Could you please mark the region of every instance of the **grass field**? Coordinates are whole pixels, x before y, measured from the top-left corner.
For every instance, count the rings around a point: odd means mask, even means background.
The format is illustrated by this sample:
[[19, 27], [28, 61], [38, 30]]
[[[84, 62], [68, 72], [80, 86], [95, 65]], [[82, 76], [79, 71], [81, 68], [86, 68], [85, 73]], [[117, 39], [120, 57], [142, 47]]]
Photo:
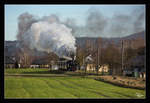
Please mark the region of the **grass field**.
[[[79, 77], [74, 76], [62, 77], [25, 77], [5, 76], [4, 90], [4, 94], [5, 98], [121, 98], [119, 99], [125, 98], [129, 99], [138, 98], [145, 98], [145, 91], [143, 90], [141, 90], [126, 88], [116, 86], [106, 83], [99, 81], [97, 81], [92, 78], [88, 78], [77, 76]], [[47, 70], [41, 69], [36, 70], [26, 69], [19, 70], [13, 69], [5, 70], [5, 73], [11, 74], [16, 73], [20, 74], [29, 72], [30, 73], [34, 73], [39, 70], [39, 74], [43, 73]]]

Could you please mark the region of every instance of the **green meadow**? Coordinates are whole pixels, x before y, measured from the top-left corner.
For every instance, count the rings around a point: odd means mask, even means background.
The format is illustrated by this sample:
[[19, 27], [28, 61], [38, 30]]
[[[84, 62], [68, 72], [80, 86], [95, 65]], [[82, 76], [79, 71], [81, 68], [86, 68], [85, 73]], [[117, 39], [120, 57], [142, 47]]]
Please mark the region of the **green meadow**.
[[[140, 90], [136, 89], [126, 88], [121, 87], [99, 81], [97, 81], [92, 78], [90, 78], [82, 76], [78, 76], [50, 77], [35, 77], [11, 76], [7, 76], [5, 75], [4, 80], [5, 78], [4, 85], [4, 97], [7, 98], [49, 98], [47, 99], [54, 98], [58, 99], [61, 98], [77, 98], [75, 99], [82, 98], [99, 98], [104, 99], [108, 98], [108, 99], [112, 98], [126, 99], [130, 99], [145, 98], [145, 90]], [[5, 69], [5, 74], [15, 74], [31, 73], [40, 72], [36, 74], [40, 74], [43, 73], [47, 70], [45, 69], [17, 69]], [[47, 72], [50, 74], [51, 74], [48, 70]], [[61, 75], [59, 74], [54, 74], [57, 75]]]

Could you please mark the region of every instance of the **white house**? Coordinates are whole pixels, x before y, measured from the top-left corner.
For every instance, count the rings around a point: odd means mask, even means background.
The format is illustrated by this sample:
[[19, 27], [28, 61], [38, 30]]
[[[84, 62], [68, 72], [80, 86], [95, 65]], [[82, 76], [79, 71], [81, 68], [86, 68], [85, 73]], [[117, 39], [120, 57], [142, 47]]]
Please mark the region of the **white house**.
[[104, 73], [109, 72], [109, 66], [105, 64], [101, 66], [100, 65], [99, 72], [106, 72]]
[[[99, 72], [104, 72], [105, 73], [109, 72], [109, 66], [105, 64], [99, 67]], [[87, 69], [86, 67], [87, 71], [96, 71], [96, 67], [95, 69], [96, 66], [95, 65], [91, 63], [92, 64], [87, 64]]]

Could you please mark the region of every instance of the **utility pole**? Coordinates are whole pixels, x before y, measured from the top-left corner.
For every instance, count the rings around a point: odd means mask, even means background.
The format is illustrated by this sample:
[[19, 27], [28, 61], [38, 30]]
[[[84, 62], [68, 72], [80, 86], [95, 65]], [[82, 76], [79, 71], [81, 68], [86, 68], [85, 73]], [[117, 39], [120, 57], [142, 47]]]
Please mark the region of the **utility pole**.
[[100, 42], [98, 37], [98, 52], [97, 61], [98, 59], [97, 66], [97, 74], [98, 76], [99, 66], [100, 61], [99, 58], [100, 60], [99, 56], [100, 52], [99, 54], [100, 51], [99, 48], [100, 45], [99, 44]]
[[[99, 62], [99, 44], [97, 50], [98, 48], [97, 52], [98, 51], [97, 55], [98, 53], [97, 58], [97, 76], [98, 74]], [[99, 42], [98, 41], [98, 43], [99, 43]]]
[[124, 41], [122, 39], [122, 52], [121, 50], [122, 54], [121, 52], [122, 56], [122, 70], [121, 74], [123, 72], [124, 66]]
[[86, 64], [84, 59], [84, 55], [83, 58], [83, 65], [82, 65], [84, 68], [85, 74], [86, 76], [86, 67], [87, 69]]
[[99, 67], [99, 44], [98, 46], [98, 53], [97, 60], [98, 58], [98, 63], [97, 63]]

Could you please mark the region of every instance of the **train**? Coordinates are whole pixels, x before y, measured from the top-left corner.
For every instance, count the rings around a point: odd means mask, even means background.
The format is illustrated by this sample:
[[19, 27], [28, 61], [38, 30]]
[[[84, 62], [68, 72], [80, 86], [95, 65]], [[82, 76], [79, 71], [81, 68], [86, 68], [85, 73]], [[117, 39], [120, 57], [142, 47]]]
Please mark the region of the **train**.
[[78, 63], [77, 62], [74, 58], [63, 56], [60, 58], [59, 57], [58, 66], [59, 70], [68, 71], [76, 71], [78, 67]]

